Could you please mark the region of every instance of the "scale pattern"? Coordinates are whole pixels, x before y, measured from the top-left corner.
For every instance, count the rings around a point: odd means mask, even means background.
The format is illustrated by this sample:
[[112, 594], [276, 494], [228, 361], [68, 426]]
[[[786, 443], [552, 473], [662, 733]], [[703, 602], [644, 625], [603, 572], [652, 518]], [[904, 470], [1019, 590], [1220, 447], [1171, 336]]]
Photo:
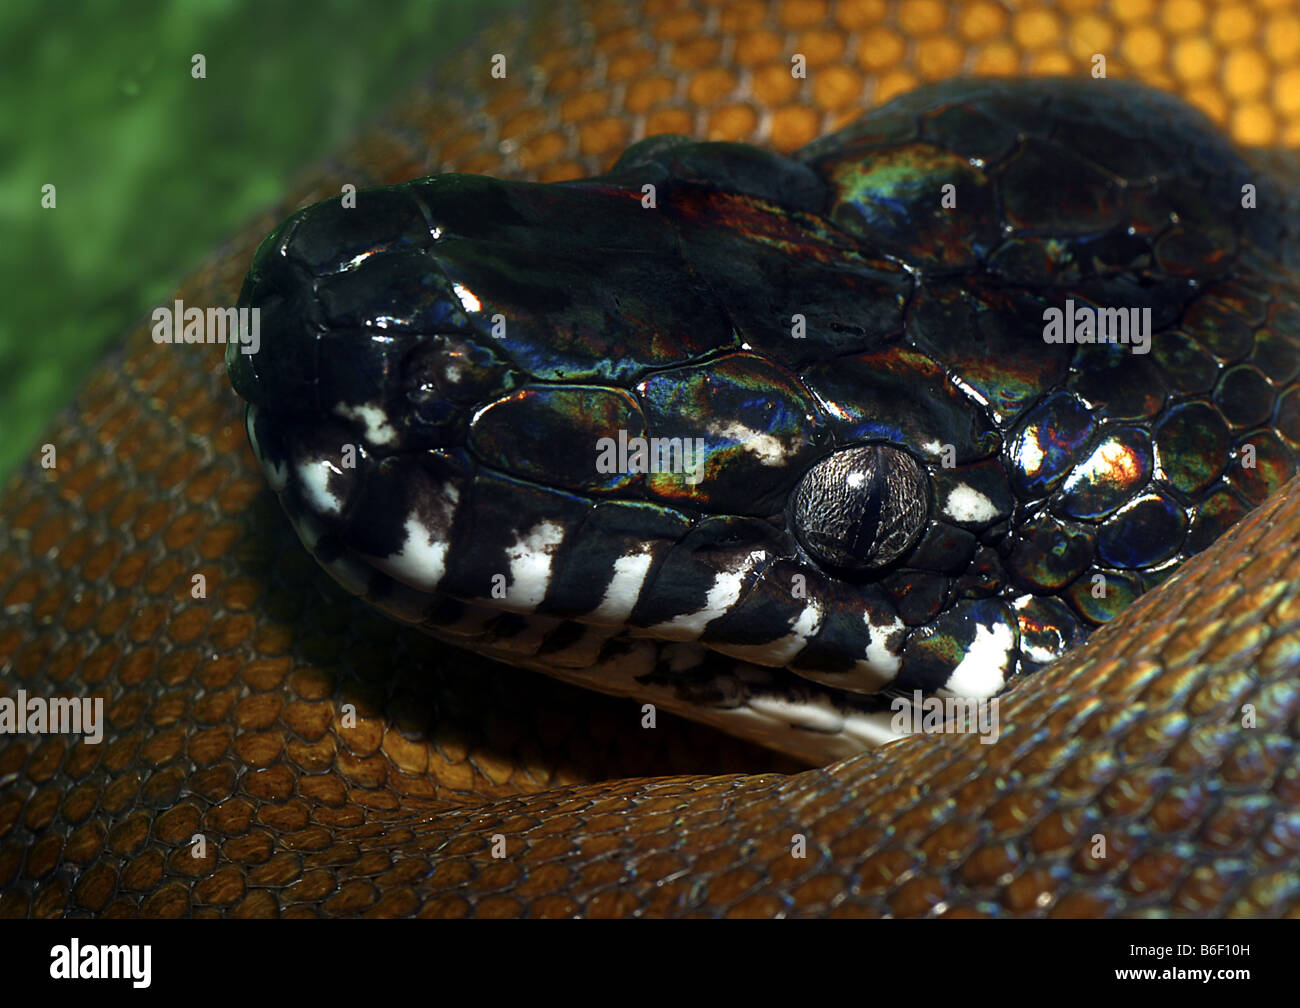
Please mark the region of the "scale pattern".
[[[833, 768], [786, 776], [774, 757], [679, 722], [642, 733], [626, 705], [468, 658], [389, 629], [336, 589], [301, 550], [256, 469], [219, 355], [158, 354], [141, 327], [105, 363], [46, 439], [60, 449], [59, 470], [24, 469], [7, 484], [0, 509], [0, 667], [6, 692], [100, 693], [108, 699], [110, 738], [99, 748], [13, 735], [0, 744], [0, 913], [8, 915], [233, 915], [679, 913], [1120, 914], [1162, 909], [1199, 914], [1298, 913], [1297, 741], [1296, 486], [1288, 486], [1221, 542], [1091, 640], [1085, 652], [1016, 695], [1012, 728], [992, 750], [957, 739], [904, 743]], [[1300, 38], [1292, 5], [1015, 4], [737, 2], [595, 6], [494, 25], [489, 48], [541, 69], [490, 92], [472, 51], [339, 161], [318, 170], [179, 291], [187, 303], [231, 304], [258, 239], [289, 211], [353, 184], [387, 184], [451, 169], [550, 179], [596, 174], [638, 136], [666, 131], [744, 140], [790, 151], [915, 84], [960, 73], [1078, 72], [1098, 47], [1114, 53], [1111, 70], [1185, 94], [1245, 143], [1300, 143]], [[791, 82], [785, 54], [795, 46], [828, 67], [805, 82]], [[513, 857], [491, 860], [485, 823], [478, 815], [514, 837]], [[734, 776], [595, 784], [606, 779], [705, 771]], [[1114, 857], [1101, 865], [1079, 854], [1100, 827]], [[796, 826], [813, 840], [806, 861], [784, 856]], [[1239, 706], [1251, 701], [1261, 713], [1261, 730], [1238, 730]], [[198, 829], [210, 839], [207, 859], [191, 859], [184, 846]], [[189, 575], [209, 574], [209, 600], [190, 598]], [[342, 730], [336, 712], [345, 701], [358, 706], [357, 726]]]

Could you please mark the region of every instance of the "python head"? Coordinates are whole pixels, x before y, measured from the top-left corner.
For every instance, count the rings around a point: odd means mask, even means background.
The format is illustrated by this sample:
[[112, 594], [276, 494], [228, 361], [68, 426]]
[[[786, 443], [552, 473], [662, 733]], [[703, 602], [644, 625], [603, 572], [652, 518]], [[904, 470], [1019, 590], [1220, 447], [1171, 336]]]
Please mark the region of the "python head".
[[[326, 201], [293, 214], [258, 249], [239, 304], [260, 310], [261, 349], [227, 348], [231, 383], [246, 401], [250, 444], [304, 544], [343, 587], [394, 617], [463, 647], [610, 693], [640, 698], [820, 762], [898, 736], [898, 700], [933, 694], [984, 699], [1061, 653], [1205, 543], [1233, 516], [1204, 505], [1218, 485], [1182, 486], [1155, 462], [1181, 448], [1164, 403], [1136, 414], [1129, 401], [1168, 378], [1125, 346], [1053, 344], [1043, 338], [1045, 305], [1134, 306], [1160, 334], [1194, 338], [1186, 312], [1222, 262], [1174, 262], [1160, 244], [1172, 221], [1203, 221], [1205, 201], [1226, 200], [1245, 167], [1193, 112], [1167, 98], [1149, 99], [1167, 117], [1156, 131], [1123, 103], [1123, 90], [1043, 81], [961, 83], [922, 89], [787, 158], [742, 145], [656, 137], [632, 147], [604, 177], [545, 185], [448, 174]], [[1058, 141], [1066, 128], [1095, 137], [1095, 161]], [[1037, 210], [1018, 195], [1037, 188], [1056, 199]], [[1199, 188], [1184, 183], [1188, 156], [1202, 165]], [[1255, 223], [1237, 241], [1270, 242]], [[1127, 133], [1144, 143], [1137, 153], [1115, 146]], [[948, 186], [960, 194], [957, 212], [940, 200]]]

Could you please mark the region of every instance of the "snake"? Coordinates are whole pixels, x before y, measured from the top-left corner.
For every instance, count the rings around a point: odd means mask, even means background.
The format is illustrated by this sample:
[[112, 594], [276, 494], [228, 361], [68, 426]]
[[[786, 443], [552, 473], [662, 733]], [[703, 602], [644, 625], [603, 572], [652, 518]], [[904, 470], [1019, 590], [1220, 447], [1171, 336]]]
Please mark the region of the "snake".
[[[295, 213], [261, 244], [244, 285], [239, 309], [258, 312], [257, 344], [227, 343], [231, 383], [247, 402], [250, 444], [304, 544], [347, 591], [454, 645], [684, 714], [820, 764], [893, 738], [899, 700], [937, 692], [984, 701], [1065, 651], [1221, 533], [1295, 473], [1296, 339], [1278, 315], [1291, 239], [1286, 189], [1236, 156], [1205, 121], [1155, 91], [1067, 79], [949, 83], [913, 91], [785, 159], [742, 144], [648, 137], [596, 179], [542, 185], [452, 173], [327, 201]], [[1243, 186], [1274, 214], [1241, 206]], [[1044, 318], [1062, 312], [1054, 342]]]
[[[1123, 131], [1125, 113], [1149, 146], [1100, 148], [1091, 157], [1134, 158], [1133, 184], [1150, 172], [1153, 149], [1166, 141], [1198, 169], [1160, 180], [1161, 194], [1193, 179], [1189, 197], [1165, 223], [1186, 224], [1139, 235], [1156, 283], [1142, 289], [1160, 319], [1152, 355], [1165, 366], [1173, 351], [1159, 337], [1188, 330], [1181, 370], [1125, 384], [1130, 353], [1101, 380], [1082, 368], [1068, 397], [1043, 394], [1069, 378], [999, 377], [943, 355], [971, 350], [946, 340], [942, 325], [904, 346], [895, 326], [879, 318], [859, 330], [814, 329], [806, 344], [748, 328], [746, 345], [693, 349], [675, 371], [698, 369], [725, 404], [744, 409], [743, 380], [780, 364], [805, 389], [810, 362], [829, 345], [843, 357], [876, 353], [878, 375], [922, 345], [966, 386], [947, 402], [987, 434], [1042, 449], [1066, 426], [1062, 404], [1113, 397], [1117, 422], [1101, 424], [1060, 451], [1069, 470], [1119, 430], [1128, 441], [1154, 445], [1165, 514], [1178, 529], [1172, 546], [1146, 535], [1117, 536], [1102, 559], [1119, 597], [1152, 589], [1117, 614], [1056, 591], [1052, 551], [1014, 566], [1014, 595], [996, 578], [944, 591], [938, 615], [915, 587], [889, 598], [923, 638], [941, 643], [910, 666], [919, 686], [949, 685], [963, 640], [928, 624], [954, 604], [991, 605], [1019, 636], [997, 668], [1005, 693], [1000, 737], [990, 746], [965, 733], [915, 736], [808, 771], [702, 728], [666, 722], [642, 727], [641, 709], [448, 651], [440, 642], [397, 629], [332, 583], [297, 544], [260, 473], [214, 353], [201, 370], [180, 346], [160, 356], [144, 330], [133, 335], [82, 392], [52, 436], [66, 462], [44, 474], [31, 469], [9, 484], [3, 512], [4, 679], [34, 692], [99, 691], [108, 700], [108, 735], [102, 745], [11, 736], [0, 753], [0, 913], [34, 915], [1282, 914], [1295, 907], [1293, 495], [1286, 462], [1286, 391], [1296, 371], [1275, 349], [1295, 336], [1297, 262], [1285, 212], [1234, 217], [1232, 226], [1204, 211], [1205, 194], [1237, 198], [1244, 177], [1258, 184], [1268, 206], [1283, 185], [1252, 160], [1240, 161], [1202, 125], [1161, 138], [1159, 125], [1185, 114], [1151, 92], [1118, 88], [1099, 121], [1070, 97], [1096, 85], [984, 83], [922, 91], [788, 158], [682, 140], [637, 145], [607, 174], [567, 187], [566, 197], [622, 200], [650, 177], [667, 193], [673, 255], [715, 255], [717, 266], [751, 267], [801, 249], [814, 273], [824, 262], [854, 260], [846, 282], [940, 304], [939, 321], [971, 321], [969, 278], [946, 289], [942, 257], [969, 255], [941, 231], [959, 218], [933, 214], [919, 235], [880, 200], [861, 198], [860, 157], [842, 183], [847, 216], [827, 222], [809, 201], [826, 194], [799, 168], [841, 166], [852, 142], [899, 146], [890, 130], [985, 100], [989, 116], [964, 134], [954, 116], [944, 143], [997, 146], [999, 120], [1049, 108], [1095, 138]], [[900, 573], [904, 582], [943, 527], [1004, 565], [1036, 540], [1024, 531], [1043, 514], [1013, 501], [986, 521], [957, 508], [954, 500], [994, 497], [985, 448], [961, 455], [953, 476], [917, 440], [849, 429], [863, 421], [846, 398], [830, 438], [789, 440], [804, 447], [799, 466], [768, 466], [771, 486], [758, 485], [752, 450], [715, 432], [715, 470], [734, 463], [740, 488], [760, 507], [850, 449], [858, 474], [893, 474], [904, 532], [883, 558], [868, 548], [846, 557], [808, 531], [782, 543], [815, 580], [830, 571], [883, 606], [875, 570]], [[476, 451], [524, 468], [491, 523], [514, 532], [539, 479], [555, 478], [526, 468], [549, 447], [554, 452], [555, 397], [494, 387], [495, 405], [479, 414]], [[1061, 278], [1060, 291], [1088, 297], [1087, 279], [1120, 277], [1142, 254], [1127, 222], [1088, 250], [1046, 240], [1014, 243], [999, 282], [972, 300], [1027, 306], [1018, 300], [1034, 270], [1065, 270], [1086, 259], [1088, 276]], [[476, 201], [401, 188], [370, 192], [399, 236], [403, 212], [427, 220], [458, 209], [463, 230], [558, 191], [443, 176], [426, 185], [476, 186]], [[679, 59], [717, 59], [683, 40], [763, 28], [747, 19], [746, 4], [621, 20], [591, 14], [584, 31], [561, 23], [591, 46], [591, 33], [629, 31], [629, 24], [673, 38]], [[1198, 424], [1132, 406], [1158, 386], [1194, 377], [1200, 360], [1269, 389], [1272, 440], [1262, 439], [1257, 399], [1186, 386], [1172, 408], [1199, 402]], [[235, 288], [278, 212], [258, 221], [183, 291], [194, 304]], [[428, 176], [409, 147], [370, 138], [349, 173], [375, 183]], [[768, 13], [812, 42], [817, 17], [845, 32], [854, 7], [778, 3]], [[338, 257], [339, 219], [299, 214], [253, 260], [287, 247], [285, 236], [324, 220], [306, 251]], [[1208, 414], [1231, 432], [1231, 459], [1247, 444], [1264, 445], [1259, 469], [1230, 466], [1205, 448]], [[543, 438], [511, 457], [515, 445], [489, 424], [493, 411], [530, 410]], [[276, 410], [254, 410], [252, 441], [274, 480], [280, 443], [305, 436], [262, 419]], [[236, 388], [257, 397], [298, 377], [230, 356]], [[699, 304], [760, 318], [740, 288], [709, 272]], [[643, 492], [636, 512], [643, 522], [687, 494], [724, 493], [708, 480]], [[361, 594], [422, 623], [430, 602], [370, 580]], [[1070, 516], [1102, 525], [1138, 499], [1150, 503], [1151, 478], [1140, 464], [1123, 501], [1101, 502], [1100, 512]], [[626, 374], [581, 385], [582, 405], [559, 411], [589, 424], [603, 420], [590, 397], [625, 388]], [[863, 669], [816, 662], [831, 680], [915, 658], [901, 643]], [[483, 258], [439, 259], [440, 271], [479, 269], [464, 298], [492, 287]], [[346, 555], [306, 526], [298, 502], [287, 509], [326, 566]], [[774, 637], [755, 637], [752, 622], [723, 646], [752, 660]], [[397, 415], [363, 410], [357, 401], [337, 419], [375, 431]], [[466, 434], [455, 413], [439, 432], [436, 401], [422, 423], [457, 448]], [[355, 529], [329, 533], [361, 555], [392, 558]], [[651, 241], [647, 219], [601, 236], [609, 244]], [[756, 513], [707, 543], [712, 551], [755, 532]], [[529, 347], [527, 326], [499, 351], [516, 371]], [[961, 159], [936, 156], [925, 186], [951, 178]], [[336, 479], [317, 484], [316, 505], [353, 492]], [[865, 232], [888, 245], [880, 255], [837, 236]], [[374, 359], [351, 358], [335, 379], [353, 383]], [[500, 645], [528, 629], [514, 617], [489, 636]], [[888, 15], [923, 37], [915, 4]], [[1029, 595], [1034, 619], [1008, 614], [1008, 600]], [[649, 625], [682, 615], [665, 578], [666, 607]], [[294, 195], [290, 206], [324, 197], [334, 180]], [[1072, 505], [1097, 506], [1097, 486], [1077, 488]], [[362, 256], [343, 281], [395, 256]], [[367, 311], [376, 307], [373, 282], [352, 289]], [[212, 587], [209, 599], [192, 594], [196, 572]], [[550, 167], [559, 178], [579, 175], [560, 157]], [[628, 487], [615, 480], [603, 489], [622, 504]], [[465, 367], [473, 381], [508, 369]], [[493, 566], [471, 556], [471, 580]], [[1041, 597], [1025, 590], [1027, 578], [1043, 578]], [[1076, 648], [1084, 624], [1105, 623]], [[679, 372], [664, 399], [691, 383]], [[190, 845], [197, 834], [210, 840], [202, 857]], [[682, 353], [682, 347], [643, 347], [646, 352]], [[1009, 409], [995, 394], [1025, 397]]]

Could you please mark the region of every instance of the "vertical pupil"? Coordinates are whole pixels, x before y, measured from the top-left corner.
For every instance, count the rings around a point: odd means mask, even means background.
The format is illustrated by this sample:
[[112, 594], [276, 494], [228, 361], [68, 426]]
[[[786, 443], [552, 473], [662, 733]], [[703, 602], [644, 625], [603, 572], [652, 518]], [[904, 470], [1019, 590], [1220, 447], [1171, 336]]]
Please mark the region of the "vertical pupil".
[[866, 571], [886, 566], [907, 552], [922, 532], [928, 516], [928, 482], [924, 473], [910, 455], [886, 445], [862, 445], [840, 450], [817, 463], [803, 476], [792, 498], [791, 525], [803, 548], [820, 564], [850, 571]]
[[861, 511], [853, 524], [848, 545], [848, 552], [859, 561], [868, 562], [876, 540], [881, 518], [885, 485], [882, 475], [883, 467], [880, 451], [877, 447], [868, 455], [864, 455], [858, 468], [849, 472], [846, 481], [851, 500], [854, 495], [861, 501]]

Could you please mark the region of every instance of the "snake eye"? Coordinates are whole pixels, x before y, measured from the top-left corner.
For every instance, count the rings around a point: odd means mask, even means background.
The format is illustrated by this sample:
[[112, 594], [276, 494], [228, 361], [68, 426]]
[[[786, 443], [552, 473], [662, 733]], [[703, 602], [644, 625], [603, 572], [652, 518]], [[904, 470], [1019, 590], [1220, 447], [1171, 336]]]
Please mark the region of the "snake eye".
[[925, 474], [908, 454], [885, 445], [864, 445], [838, 451], [810, 468], [793, 492], [791, 517], [794, 533], [810, 555], [821, 565], [858, 572], [883, 568], [905, 553], [915, 542], [926, 523], [928, 511], [928, 486]]

